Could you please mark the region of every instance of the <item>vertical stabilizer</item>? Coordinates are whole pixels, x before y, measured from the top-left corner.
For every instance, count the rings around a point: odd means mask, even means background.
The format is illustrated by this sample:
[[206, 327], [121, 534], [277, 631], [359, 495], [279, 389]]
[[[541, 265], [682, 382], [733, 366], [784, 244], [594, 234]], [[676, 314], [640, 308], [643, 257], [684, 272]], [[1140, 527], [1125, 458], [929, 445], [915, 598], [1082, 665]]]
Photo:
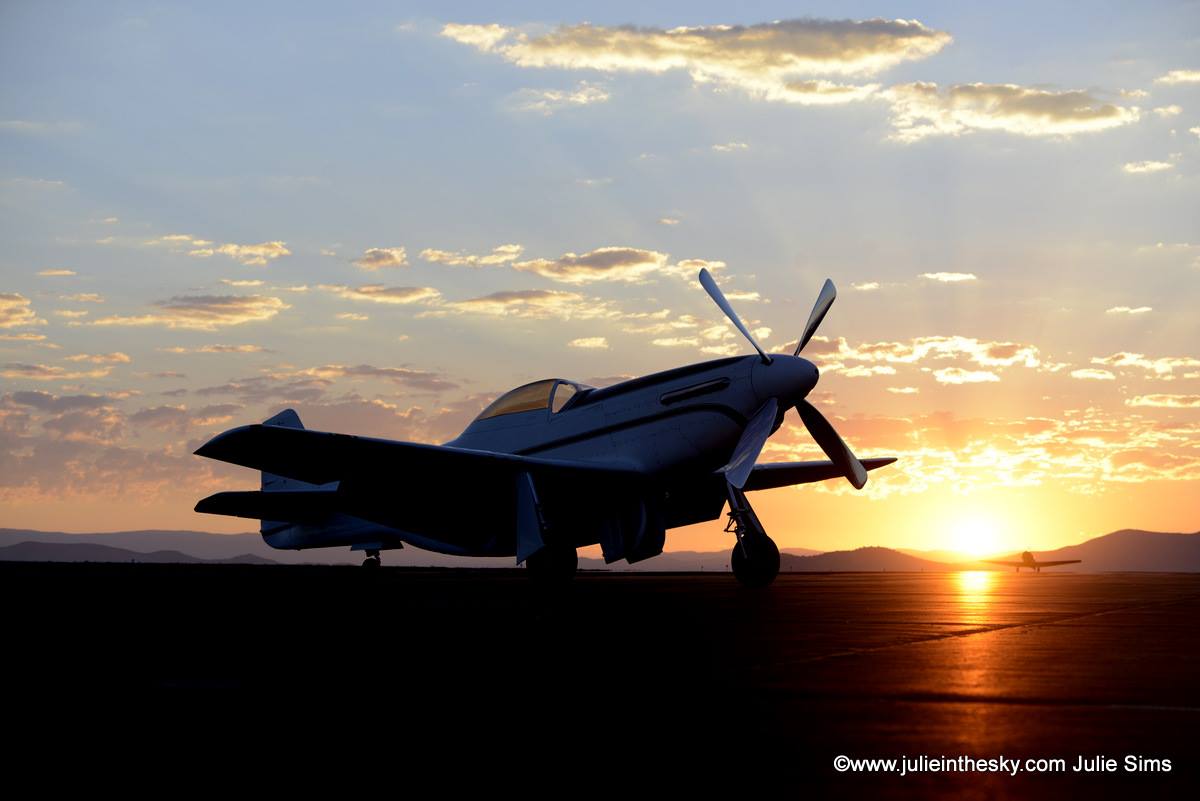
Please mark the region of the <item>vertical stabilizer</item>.
[[[264, 472], [261, 472], [261, 490], [265, 492], [273, 492], [291, 490], [315, 489], [320, 486]], [[289, 408], [282, 411], [263, 422], [264, 425], [301, 429], [305, 428], [295, 410]], [[266, 535], [287, 527], [293, 524], [282, 521], [260, 520], [260, 533]]]

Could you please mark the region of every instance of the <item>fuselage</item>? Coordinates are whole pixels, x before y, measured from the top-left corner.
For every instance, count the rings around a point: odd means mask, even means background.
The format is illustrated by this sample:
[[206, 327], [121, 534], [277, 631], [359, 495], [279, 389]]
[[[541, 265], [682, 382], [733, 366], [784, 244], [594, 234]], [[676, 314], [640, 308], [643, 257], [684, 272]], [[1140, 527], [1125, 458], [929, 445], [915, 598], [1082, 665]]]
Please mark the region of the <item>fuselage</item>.
[[[489, 412], [511, 394], [525, 405], [533, 405], [524, 395], [541, 393], [537, 383], [518, 388], [502, 397], [446, 446], [618, 465], [653, 476], [668, 476], [679, 473], [709, 473], [727, 462], [749, 419], [769, 397], [778, 399], [780, 412], [773, 427], [780, 425], [784, 410], [807, 395], [818, 379], [817, 368], [805, 359], [775, 354], [767, 365], [756, 355], [718, 359], [649, 375], [601, 388], [586, 387], [564, 380], [550, 380], [545, 406], [496, 414]], [[571, 392], [570, 399], [560, 404], [555, 400], [559, 392]]]

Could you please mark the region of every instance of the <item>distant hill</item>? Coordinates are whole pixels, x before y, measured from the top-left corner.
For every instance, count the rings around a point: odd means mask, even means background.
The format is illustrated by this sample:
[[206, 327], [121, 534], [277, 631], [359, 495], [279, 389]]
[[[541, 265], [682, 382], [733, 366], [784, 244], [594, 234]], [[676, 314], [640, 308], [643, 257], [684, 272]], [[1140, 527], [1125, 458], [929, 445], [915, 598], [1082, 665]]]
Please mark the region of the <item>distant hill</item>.
[[270, 560], [254, 555], [246, 554], [220, 559], [201, 559], [178, 551], [162, 550], [145, 553], [100, 544], [84, 542], [80, 543], [23, 542], [0, 547], [0, 561], [74, 562], [203, 563], [239, 564], [278, 564]]
[[781, 572], [830, 572], [839, 571], [942, 572], [956, 568], [945, 563], [918, 558], [889, 548], [873, 546], [847, 551], [836, 551], [807, 556], [798, 556], [786, 553], [781, 555]]
[[[257, 533], [219, 534], [206, 532], [153, 530], [100, 533], [41, 532], [32, 530], [0, 529], [0, 560], [27, 560], [22, 554], [37, 553], [37, 560], [70, 561], [239, 561], [256, 560], [260, 563], [358, 564], [364, 555], [341, 548], [287, 551], [272, 550]], [[1052, 551], [1034, 552], [1039, 560], [1081, 559], [1084, 563], [1054, 569], [1081, 572], [1137, 571], [1152, 572], [1200, 572], [1200, 533], [1183, 534], [1122, 530]], [[879, 547], [866, 547], [853, 550], [822, 553], [808, 549], [782, 549], [781, 570], [791, 572], [853, 571], [940, 571], [970, 569], [1007, 569], [978, 562], [961, 561], [950, 552], [904, 550]], [[580, 558], [580, 568], [626, 571], [728, 571], [730, 548], [712, 552], [672, 551], [631, 566], [623, 561], [607, 567], [599, 558]], [[430, 566], [512, 567], [513, 558], [472, 558], [447, 556], [411, 548], [385, 552], [385, 565]], [[91, 546], [116, 550], [101, 559], [98, 555], [106, 552], [81, 550]], [[71, 545], [73, 550], [44, 550], [44, 545]], [[1017, 554], [994, 557], [1006, 560], [1019, 559]], [[9, 547], [23, 543], [30, 547], [13, 550]]]
[[[1049, 551], [1034, 551], [1034, 556], [1039, 561], [1080, 559], [1083, 563], [1054, 569], [1087, 572], [1200, 572], [1200, 533], [1168, 533], [1126, 529], [1117, 531], [1076, 544]], [[1019, 553], [995, 557], [1000, 560], [1019, 561]]]

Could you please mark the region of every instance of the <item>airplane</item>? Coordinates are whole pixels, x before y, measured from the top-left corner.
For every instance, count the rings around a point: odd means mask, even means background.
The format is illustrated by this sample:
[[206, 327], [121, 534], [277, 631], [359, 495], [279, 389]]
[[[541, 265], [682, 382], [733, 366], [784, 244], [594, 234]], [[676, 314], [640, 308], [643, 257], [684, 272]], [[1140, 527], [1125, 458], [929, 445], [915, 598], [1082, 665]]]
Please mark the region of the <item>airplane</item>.
[[1081, 560], [1037, 561], [1030, 551], [1024, 551], [1021, 555], [1021, 561], [1008, 561], [984, 560], [986, 563], [1007, 566], [1013, 566], [1018, 574], [1022, 567], [1030, 568], [1039, 573], [1042, 568], [1058, 566], [1070, 564], [1081, 563]]
[[[817, 366], [800, 356], [837, 296], [833, 281], [826, 279], [793, 354], [767, 354], [747, 329], [706, 269], [699, 271], [699, 283], [757, 353], [705, 361], [598, 388], [556, 377], [519, 386], [490, 403], [458, 437], [440, 446], [305, 430], [295, 410], [287, 409], [260, 424], [237, 427], [215, 436], [194, 452], [198, 455], [262, 471], [260, 491], [222, 491], [198, 501], [195, 511], [261, 520], [260, 533], [270, 546], [287, 550], [347, 545], [366, 554], [364, 567], [379, 567], [381, 551], [411, 546], [446, 554], [513, 557], [539, 581], [562, 581], [577, 572], [577, 547], [599, 544], [606, 563], [640, 561], [662, 553], [667, 529], [718, 519], [728, 502], [726, 531], [735, 535], [731, 571], [744, 586], [766, 587], [778, 574], [781, 556], [745, 496], [749, 492], [844, 477], [858, 490], [866, 484], [868, 472], [895, 462], [895, 457], [858, 459], [823, 415], [805, 398], [819, 382]], [[793, 408], [829, 460], [755, 464], [765, 442], [782, 424], [787, 409]]]

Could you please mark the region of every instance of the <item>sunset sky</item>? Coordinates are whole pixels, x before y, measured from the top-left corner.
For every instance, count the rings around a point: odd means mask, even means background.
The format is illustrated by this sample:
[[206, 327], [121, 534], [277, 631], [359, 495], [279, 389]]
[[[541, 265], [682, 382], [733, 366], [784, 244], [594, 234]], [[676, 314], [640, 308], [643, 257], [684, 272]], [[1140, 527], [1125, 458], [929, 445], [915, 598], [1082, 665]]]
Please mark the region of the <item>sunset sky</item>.
[[[706, 265], [770, 350], [795, 342], [825, 276], [837, 282], [840, 296], [807, 353], [822, 370], [814, 399], [860, 456], [899, 456], [859, 493], [843, 482], [757, 493], [751, 500], [779, 545], [830, 549], [874, 545], [995, 552], [1056, 547], [1122, 527], [1194, 532], [1200, 517], [1200, 3], [683, 3], [651, 9], [640, 3], [423, 4], [3, 3], [0, 16], [0, 526], [79, 531], [167, 528], [248, 531], [252, 522], [193, 514], [194, 501], [211, 491], [257, 487], [255, 473], [190, 455], [210, 435], [293, 406], [310, 428], [438, 443], [454, 437], [487, 402], [511, 386], [554, 375], [599, 384], [749, 349], [695, 282]], [[794, 414], [769, 443], [762, 461], [822, 458]], [[669, 534], [668, 549], [724, 549], [730, 539], [718, 522]]]

